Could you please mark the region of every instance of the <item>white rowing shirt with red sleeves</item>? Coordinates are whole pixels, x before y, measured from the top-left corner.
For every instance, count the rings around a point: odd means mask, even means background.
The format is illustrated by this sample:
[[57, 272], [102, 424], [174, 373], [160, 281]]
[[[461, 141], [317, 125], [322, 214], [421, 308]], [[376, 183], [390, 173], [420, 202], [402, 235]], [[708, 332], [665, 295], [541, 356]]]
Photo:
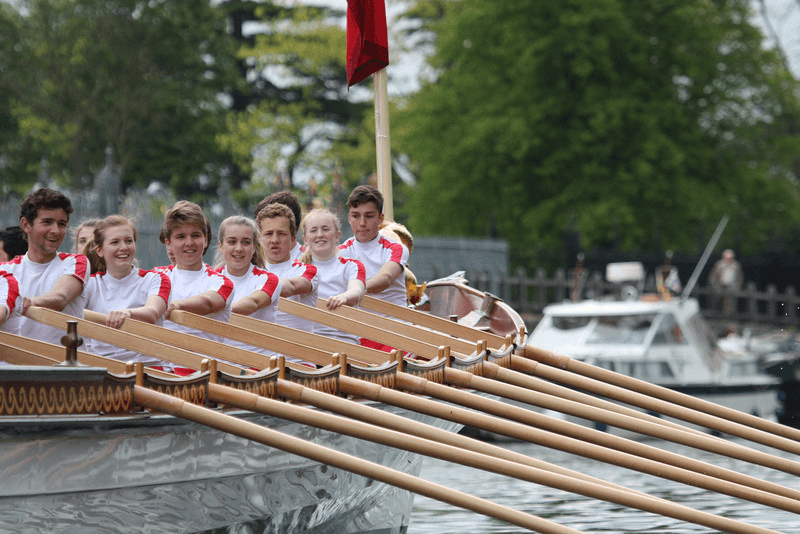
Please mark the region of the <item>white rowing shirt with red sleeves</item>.
[[[174, 267], [165, 272], [171, 282], [172, 289], [170, 297], [170, 302], [184, 299], [199, 295], [209, 290], [217, 292], [224, 300], [226, 304], [222, 310], [206, 315], [205, 317], [227, 323], [230, 317], [232, 300], [233, 286], [231, 280], [206, 265], [198, 271], [185, 270]], [[181, 325], [165, 319], [164, 326], [175, 331], [187, 333], [221, 342], [225, 338]]]
[[[291, 260], [275, 264], [270, 263], [268, 266], [269, 270], [277, 275], [281, 280], [301, 276], [309, 280], [312, 285], [312, 291], [306, 294], [289, 297], [289, 299], [311, 306], [316, 306], [316, 302], [318, 294], [319, 279], [316, 267], [299, 261], [300, 260]], [[275, 323], [308, 332], [314, 332], [315, 323], [278, 310], [276, 316]]]
[[[219, 271], [234, 283], [234, 293], [232, 297], [232, 304], [248, 296], [257, 291], [264, 291], [271, 299], [270, 304], [255, 311], [250, 317], [269, 322], [275, 323], [276, 314], [280, 297], [281, 285], [280, 279], [276, 274], [260, 268], [251, 264], [251, 269], [242, 277], [231, 275], [225, 267]], [[225, 341], [233, 346], [271, 356], [277, 354], [265, 348], [253, 346], [234, 339], [229, 339]]]
[[[14, 275], [19, 285], [19, 292], [21, 296], [31, 298], [46, 294], [51, 291], [58, 280], [63, 276], [73, 276], [84, 285], [89, 273], [87, 257], [81, 254], [58, 253], [50, 262], [42, 264], [31, 261], [27, 253], [8, 262], [0, 264], [0, 268]], [[60, 339], [65, 334], [63, 330], [45, 325], [23, 316], [13, 316], [3, 326], [4, 331], [30, 338], [55, 344], [60, 346]], [[61, 312], [74, 317], [83, 318], [83, 298], [82, 293], [66, 306]]]
[[[318, 297], [324, 299], [342, 293], [347, 290], [351, 280], [358, 280], [365, 284], [366, 278], [364, 265], [358, 260], [337, 256], [325, 261], [314, 260], [313, 264], [317, 269], [319, 281]], [[358, 344], [358, 336], [344, 332], [326, 325], [315, 323], [315, 333]]]
[[19, 285], [13, 274], [2, 270], [2, 266], [0, 266], [0, 306], [5, 307], [7, 312], [6, 319], [10, 318], [15, 311], [21, 307], [21, 296], [19, 292]]
[[[151, 296], [159, 296], [165, 303], [169, 302], [171, 291], [171, 281], [165, 273], [133, 268], [129, 274], [121, 279], [117, 279], [105, 272], [94, 273], [87, 282], [84, 292], [85, 301], [84, 308], [100, 313], [107, 314], [111, 311], [142, 307]], [[87, 347], [90, 352], [123, 361], [143, 362], [149, 364], [160, 362], [160, 359], [144, 355], [94, 339], [87, 339]], [[163, 316], [156, 321], [157, 325], [163, 325]]]
[[343, 257], [353, 258], [362, 262], [366, 270], [366, 279], [368, 280], [378, 274], [383, 265], [391, 261], [399, 264], [403, 269], [393, 281], [388, 288], [381, 292], [373, 295], [377, 298], [403, 306], [407, 304], [406, 300], [405, 277], [404, 273], [409, 254], [407, 248], [400, 243], [391, 240], [379, 234], [376, 238], [368, 242], [360, 242], [352, 237], [339, 246], [340, 252]]

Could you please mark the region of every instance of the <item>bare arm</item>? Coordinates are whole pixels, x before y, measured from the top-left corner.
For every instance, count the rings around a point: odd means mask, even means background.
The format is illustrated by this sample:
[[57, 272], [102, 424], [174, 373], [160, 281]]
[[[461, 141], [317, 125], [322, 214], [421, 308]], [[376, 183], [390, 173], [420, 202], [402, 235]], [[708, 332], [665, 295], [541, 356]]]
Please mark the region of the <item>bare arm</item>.
[[266, 306], [270, 305], [272, 300], [269, 294], [260, 289], [253, 292], [249, 295], [235, 302], [232, 306], [232, 312], [243, 315], [249, 315]]
[[342, 305], [355, 306], [359, 302], [366, 291], [366, 287], [364, 283], [356, 279], [351, 279], [348, 284], [348, 288], [345, 292], [329, 297], [326, 302], [328, 310], [334, 310]]
[[186, 311], [200, 315], [206, 315], [224, 310], [226, 303], [225, 299], [220, 294], [213, 290], [208, 290], [203, 293], [184, 299], [171, 302], [167, 308], [166, 317], [168, 318], [172, 310], [181, 310]]
[[366, 285], [366, 289], [367, 293], [372, 294], [379, 293], [389, 288], [391, 284], [403, 271], [402, 265], [393, 261], [389, 261], [384, 264], [376, 275], [367, 280]]
[[144, 306], [140, 307], [120, 310], [113, 310], [108, 313], [106, 319], [106, 325], [115, 328], [120, 328], [125, 319], [129, 317], [141, 321], [153, 324], [164, 314], [167, 307], [166, 302], [160, 297], [156, 295], [151, 295], [146, 301]]
[[0, 306], [0, 325], [1, 325], [7, 320], [9, 313], [8, 314], [8, 309], [4, 306]]
[[286, 278], [281, 280], [282, 286], [280, 297], [290, 297], [296, 295], [308, 294], [313, 290], [313, 286], [310, 280], [302, 276], [295, 276], [297, 277]]
[[23, 299], [22, 314], [26, 312], [29, 306], [37, 306], [59, 311], [63, 311], [65, 307], [81, 294], [83, 287], [82, 281], [71, 275], [62, 275], [56, 282], [52, 289], [48, 293], [35, 297]]

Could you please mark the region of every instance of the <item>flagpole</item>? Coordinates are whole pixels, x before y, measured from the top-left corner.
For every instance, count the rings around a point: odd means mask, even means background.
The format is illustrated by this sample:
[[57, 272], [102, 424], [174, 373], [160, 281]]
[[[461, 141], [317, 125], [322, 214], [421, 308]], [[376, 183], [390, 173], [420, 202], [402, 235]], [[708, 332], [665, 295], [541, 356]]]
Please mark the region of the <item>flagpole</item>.
[[391, 162], [390, 149], [388, 99], [386, 68], [374, 72], [375, 102], [376, 148], [378, 183], [378, 187], [384, 197], [384, 220], [393, 222], [393, 199], [391, 173]]

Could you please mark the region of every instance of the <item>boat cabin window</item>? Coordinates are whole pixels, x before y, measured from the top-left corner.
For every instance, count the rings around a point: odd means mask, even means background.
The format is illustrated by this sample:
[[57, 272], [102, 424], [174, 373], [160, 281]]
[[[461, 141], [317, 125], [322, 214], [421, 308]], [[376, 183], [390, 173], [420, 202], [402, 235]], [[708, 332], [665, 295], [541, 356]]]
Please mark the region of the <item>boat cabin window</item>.
[[668, 379], [674, 378], [674, 375], [668, 362], [662, 361], [624, 361], [619, 363], [619, 372], [626, 375], [636, 378], [650, 381]]
[[654, 315], [621, 315], [619, 316], [604, 316], [598, 317], [598, 321], [596, 326], [591, 333], [587, 341], [588, 344], [642, 344], [646, 337], [648, 331], [653, 323]]
[[653, 342], [654, 345], [682, 344], [686, 344], [687, 342], [683, 333], [674, 317], [670, 312], [661, 317], [654, 335]]
[[591, 317], [559, 316], [554, 316], [552, 319], [552, 323], [554, 327], [560, 330], [571, 330], [585, 327], [591, 321]]

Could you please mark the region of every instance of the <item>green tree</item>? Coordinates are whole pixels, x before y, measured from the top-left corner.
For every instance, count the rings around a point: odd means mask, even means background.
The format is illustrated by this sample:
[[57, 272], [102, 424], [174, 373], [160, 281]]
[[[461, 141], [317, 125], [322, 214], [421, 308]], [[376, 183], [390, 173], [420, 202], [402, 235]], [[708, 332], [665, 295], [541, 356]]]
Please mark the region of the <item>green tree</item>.
[[[374, 170], [374, 123], [371, 100], [354, 98], [367, 90], [360, 86], [352, 90], [347, 90], [345, 61], [346, 35], [340, 24], [344, 14], [345, 3], [339, 8], [298, 5], [287, 7], [271, 2], [256, 6], [248, 2], [233, 1], [225, 3], [233, 21], [251, 20], [259, 31], [249, 36], [235, 30], [241, 46], [238, 56], [247, 85], [240, 88], [233, 107], [227, 118], [227, 131], [218, 137], [220, 144], [233, 155], [239, 168], [252, 179], [243, 196], [252, 203], [276, 188], [288, 187], [297, 190], [302, 184], [300, 177], [309, 178], [319, 185], [317, 194], [331, 194], [334, 174], [344, 181], [344, 188], [354, 185]], [[371, 142], [372, 164], [367, 167], [363, 156]], [[276, 175], [282, 182], [276, 184]]]
[[724, 212], [750, 223], [741, 227], [744, 243], [758, 247], [774, 228], [793, 228], [798, 224], [798, 83], [789, 74], [781, 54], [762, 48], [762, 34], [750, 24], [747, 0], [622, 2], [618, 0], [543, 2], [529, 0], [484, 2], [438, 0], [417, 2], [434, 33], [437, 51], [430, 61], [438, 77], [404, 102], [393, 122], [393, 140], [413, 158], [420, 185], [408, 205], [411, 227], [418, 233], [487, 235], [494, 230], [519, 250], [559, 250], [564, 230], [579, 230], [585, 246], [608, 244], [619, 234], [623, 248], [651, 249], [658, 229], [665, 247], [687, 250], [696, 247], [698, 224], [713, 226]]
[[7, 164], [0, 168], [4, 180], [27, 188], [36, 178], [41, 157], [47, 157], [51, 174], [63, 185], [80, 186], [91, 185], [91, 175], [103, 165], [105, 146], [114, 148], [115, 162], [123, 168], [123, 186], [143, 186], [154, 180], [169, 184], [180, 197], [199, 199], [212, 192], [214, 184], [228, 161], [214, 139], [222, 129], [224, 108], [217, 97], [233, 83], [234, 50], [225, 30], [225, 16], [205, 2], [113, 0], [28, 0], [16, 10], [4, 4], [0, 13], [4, 36], [0, 42], [3, 74], [0, 78], [0, 91], [9, 96], [10, 118], [0, 138], [0, 154]]

